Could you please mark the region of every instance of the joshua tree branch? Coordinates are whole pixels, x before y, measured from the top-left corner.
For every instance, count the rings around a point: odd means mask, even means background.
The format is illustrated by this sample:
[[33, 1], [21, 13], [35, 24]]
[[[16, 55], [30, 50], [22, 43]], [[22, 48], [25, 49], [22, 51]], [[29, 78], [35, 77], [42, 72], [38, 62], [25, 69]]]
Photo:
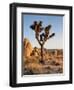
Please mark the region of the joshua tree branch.
[[49, 35], [48, 39], [54, 36], [55, 34], [56, 33], [51, 33], [53, 34]]
[[42, 44], [44, 45], [46, 41], [55, 35], [55, 33], [51, 33], [53, 34], [49, 35], [49, 37], [44, 40]]
[[36, 38], [39, 44], [41, 45], [41, 43], [38, 36], [36, 34]]

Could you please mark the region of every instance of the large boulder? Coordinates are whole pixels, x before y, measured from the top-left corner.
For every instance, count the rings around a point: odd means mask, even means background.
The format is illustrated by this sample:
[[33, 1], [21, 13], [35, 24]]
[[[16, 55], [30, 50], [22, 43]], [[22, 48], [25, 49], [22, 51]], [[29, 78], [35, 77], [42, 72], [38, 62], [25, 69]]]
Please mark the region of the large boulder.
[[24, 55], [25, 57], [29, 57], [32, 52], [33, 48], [30, 42], [26, 37], [24, 40]]
[[39, 49], [36, 47], [34, 47], [33, 52], [32, 50], [31, 56], [39, 56]]

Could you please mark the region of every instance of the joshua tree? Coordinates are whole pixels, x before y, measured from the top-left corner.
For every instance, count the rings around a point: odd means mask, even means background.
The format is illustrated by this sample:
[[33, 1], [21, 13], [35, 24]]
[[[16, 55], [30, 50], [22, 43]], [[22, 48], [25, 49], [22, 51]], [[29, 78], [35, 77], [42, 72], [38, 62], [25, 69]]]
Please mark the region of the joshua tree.
[[36, 22], [38, 21], [34, 21], [34, 22], [30, 27], [31, 29], [35, 31], [35, 36], [37, 40], [41, 47], [41, 61], [39, 62], [43, 63], [44, 62], [43, 59], [43, 47], [46, 41], [55, 35], [55, 33], [50, 34], [51, 25], [49, 25], [44, 28], [42, 26], [42, 21]]

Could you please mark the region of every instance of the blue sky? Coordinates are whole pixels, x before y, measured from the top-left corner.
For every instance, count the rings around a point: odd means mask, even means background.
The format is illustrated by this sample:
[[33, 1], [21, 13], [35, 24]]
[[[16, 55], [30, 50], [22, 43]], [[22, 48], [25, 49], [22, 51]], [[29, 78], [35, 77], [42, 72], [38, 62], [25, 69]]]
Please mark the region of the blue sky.
[[50, 24], [52, 25], [51, 29], [51, 33], [54, 32], [55, 34], [55, 36], [47, 41], [44, 46], [45, 48], [52, 49], [62, 49], [63, 47], [63, 16], [51, 15], [43, 15], [29, 14], [23, 14], [23, 34], [24, 38], [28, 38], [30, 41], [33, 47], [35, 47], [35, 46], [40, 48], [40, 46], [35, 38], [35, 33], [30, 27], [30, 25], [32, 25], [34, 21], [42, 21], [43, 23], [42, 22], [43, 27], [45, 27]]

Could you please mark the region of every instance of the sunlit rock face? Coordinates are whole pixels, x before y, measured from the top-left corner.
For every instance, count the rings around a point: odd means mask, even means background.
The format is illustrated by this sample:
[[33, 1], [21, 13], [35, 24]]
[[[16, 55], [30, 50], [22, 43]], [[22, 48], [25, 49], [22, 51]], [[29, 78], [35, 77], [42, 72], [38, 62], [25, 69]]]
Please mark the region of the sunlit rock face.
[[29, 40], [26, 38], [24, 40], [24, 47], [23, 45], [24, 51], [24, 55], [25, 57], [29, 57], [32, 52], [33, 49], [31, 44]]

